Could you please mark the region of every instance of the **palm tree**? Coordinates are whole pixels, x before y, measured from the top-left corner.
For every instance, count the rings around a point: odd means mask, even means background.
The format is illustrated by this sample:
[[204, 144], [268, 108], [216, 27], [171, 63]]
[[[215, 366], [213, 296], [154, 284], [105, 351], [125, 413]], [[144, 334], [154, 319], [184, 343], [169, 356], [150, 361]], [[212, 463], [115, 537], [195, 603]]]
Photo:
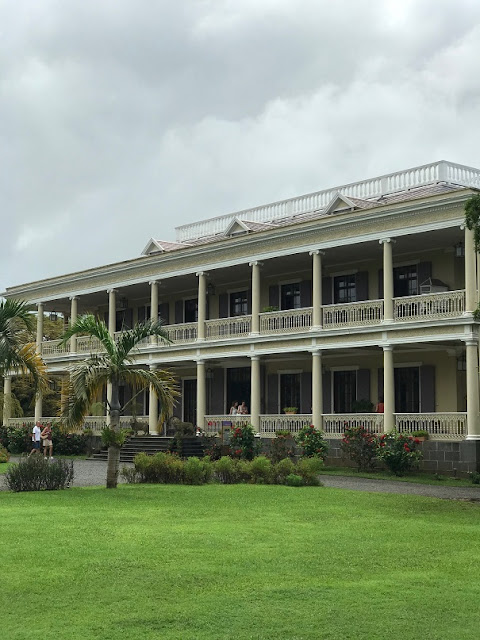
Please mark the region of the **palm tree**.
[[124, 410], [119, 401], [119, 387], [121, 381], [129, 383], [138, 392], [149, 387], [154, 390], [161, 404], [163, 416], [169, 414], [173, 408], [175, 398], [178, 394], [172, 374], [165, 370], [153, 371], [134, 366], [134, 354], [140, 342], [152, 336], [157, 336], [163, 344], [170, 342], [161, 322], [148, 321], [123, 332], [117, 341], [111, 336], [105, 323], [89, 313], [78, 318], [62, 337], [62, 345], [66, 343], [73, 335], [82, 334], [95, 338], [100, 342], [102, 353], [92, 354], [85, 360], [72, 367], [66, 402], [63, 407], [62, 416], [67, 428], [77, 427], [82, 423], [97, 395], [107, 383], [111, 383], [111, 397], [108, 402], [110, 413], [110, 428], [104, 431], [108, 443], [107, 488], [117, 488], [120, 453], [120, 447], [123, 441], [120, 429], [120, 415]]
[[36, 393], [48, 389], [47, 369], [41, 357], [37, 351], [35, 343], [31, 342], [31, 334], [34, 328], [35, 318], [29, 305], [24, 301], [10, 300], [0, 301], [0, 376], [4, 375], [10, 371], [15, 371], [31, 377]]

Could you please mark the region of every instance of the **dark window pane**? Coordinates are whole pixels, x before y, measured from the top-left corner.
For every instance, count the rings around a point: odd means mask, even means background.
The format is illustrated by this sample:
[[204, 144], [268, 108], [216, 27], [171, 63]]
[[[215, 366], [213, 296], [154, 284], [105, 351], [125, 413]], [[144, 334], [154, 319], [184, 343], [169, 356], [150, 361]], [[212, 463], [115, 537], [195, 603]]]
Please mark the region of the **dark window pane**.
[[289, 284], [281, 285], [281, 309], [283, 310], [296, 309], [301, 308], [300, 291], [300, 283]]
[[394, 297], [399, 297], [413, 295], [418, 295], [418, 288], [417, 265], [409, 265], [411, 266], [397, 267], [393, 269], [394, 277]]
[[335, 371], [333, 376], [334, 388], [334, 413], [352, 413], [352, 405], [356, 398], [356, 371]]
[[240, 316], [247, 315], [247, 291], [243, 291], [239, 292], [230, 294], [230, 317]]
[[357, 297], [356, 292], [356, 277], [354, 273], [350, 275], [334, 276], [334, 302], [339, 304], [344, 303], [355, 302]]
[[192, 299], [190, 300], [184, 300], [184, 322], [196, 322], [198, 319], [198, 299]]
[[294, 373], [290, 374], [280, 374], [280, 411], [282, 411], [284, 407], [295, 407], [300, 408], [300, 373]]
[[419, 390], [419, 367], [402, 367], [394, 369], [395, 391], [395, 409], [397, 413], [419, 413], [419, 401], [420, 397]]

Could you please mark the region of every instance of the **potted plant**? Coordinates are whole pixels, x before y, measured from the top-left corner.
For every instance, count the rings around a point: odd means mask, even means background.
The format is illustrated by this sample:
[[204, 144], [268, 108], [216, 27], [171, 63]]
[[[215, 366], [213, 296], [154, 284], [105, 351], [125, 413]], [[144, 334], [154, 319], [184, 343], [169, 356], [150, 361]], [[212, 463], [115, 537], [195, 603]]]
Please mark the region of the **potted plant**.
[[429, 439], [429, 435], [428, 431], [424, 430], [419, 430], [412, 432], [412, 436], [421, 442], [425, 442], [424, 441]]
[[266, 306], [262, 308], [262, 313], [273, 312], [279, 311], [279, 307], [275, 305], [269, 305], [271, 306]]
[[284, 407], [283, 410], [285, 414], [297, 414], [298, 412], [298, 407]]

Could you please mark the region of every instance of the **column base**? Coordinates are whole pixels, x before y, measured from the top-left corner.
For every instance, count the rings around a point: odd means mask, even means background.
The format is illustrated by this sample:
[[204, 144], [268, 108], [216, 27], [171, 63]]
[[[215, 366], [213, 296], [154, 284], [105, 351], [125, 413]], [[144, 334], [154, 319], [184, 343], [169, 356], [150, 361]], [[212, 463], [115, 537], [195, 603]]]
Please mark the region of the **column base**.
[[205, 338], [203, 337], [197, 337], [196, 342], [205, 342]]
[[257, 337], [260, 336], [260, 332], [250, 332], [250, 334], [249, 335], [253, 337]]
[[466, 436], [465, 440], [470, 441], [480, 441], [480, 434], [472, 434]]
[[313, 325], [310, 327], [310, 331], [316, 331], [323, 330], [323, 325]]

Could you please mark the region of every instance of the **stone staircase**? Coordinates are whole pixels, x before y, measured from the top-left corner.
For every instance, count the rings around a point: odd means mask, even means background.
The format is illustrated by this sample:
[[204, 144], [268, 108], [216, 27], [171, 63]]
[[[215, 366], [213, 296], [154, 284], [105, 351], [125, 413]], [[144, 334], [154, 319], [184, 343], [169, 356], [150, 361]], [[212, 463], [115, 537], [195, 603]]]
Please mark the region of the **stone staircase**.
[[[120, 462], [133, 462], [135, 456], [140, 452], [144, 452], [149, 455], [153, 455], [158, 452], [165, 452], [169, 450], [173, 437], [149, 435], [147, 436], [140, 436], [128, 438], [120, 450]], [[191, 438], [185, 438], [183, 442], [182, 457], [190, 457], [194, 456], [201, 457], [204, 455], [202, 438], [193, 437]], [[90, 460], [107, 460], [108, 452], [106, 447], [99, 452], [92, 455]]]

